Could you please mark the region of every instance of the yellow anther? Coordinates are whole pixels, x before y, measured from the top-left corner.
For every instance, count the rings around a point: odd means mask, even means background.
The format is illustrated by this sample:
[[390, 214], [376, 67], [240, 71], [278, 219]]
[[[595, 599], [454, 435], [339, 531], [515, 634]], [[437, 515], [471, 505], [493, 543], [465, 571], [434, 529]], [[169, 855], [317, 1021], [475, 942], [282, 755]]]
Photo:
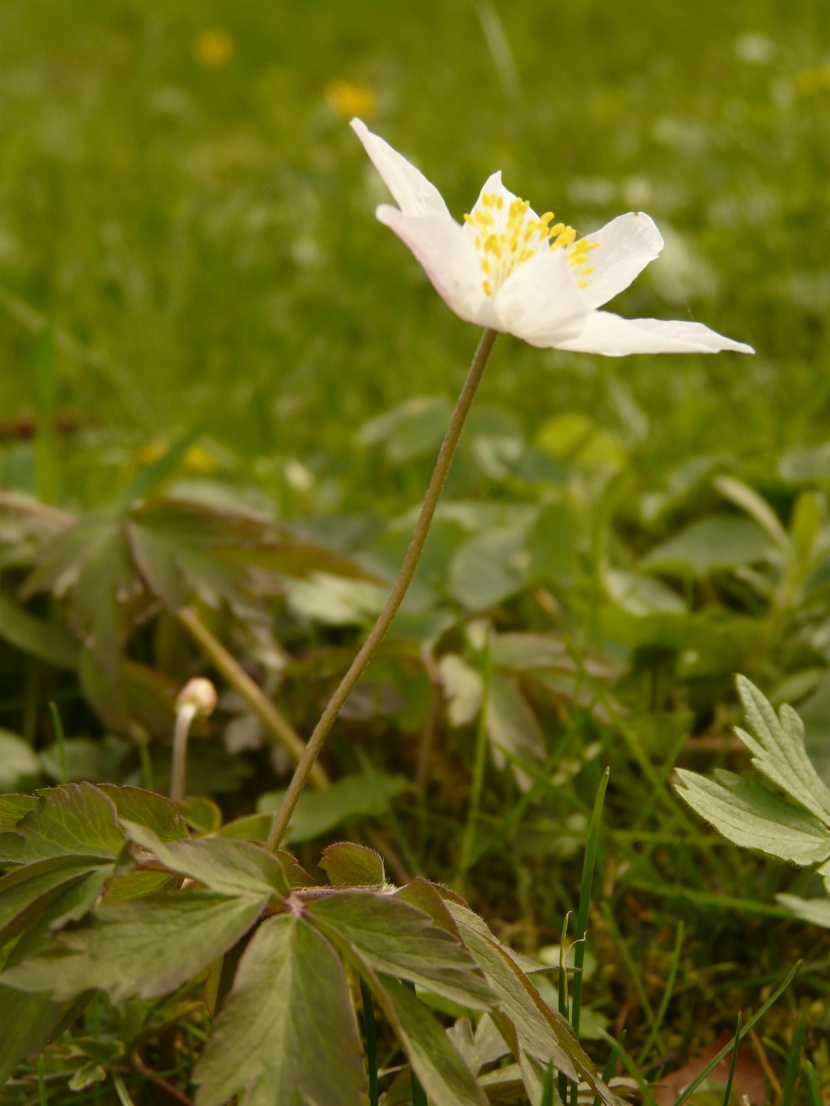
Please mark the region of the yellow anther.
[[489, 281], [486, 280], [482, 282], [482, 286], [484, 291], [487, 296], [491, 296], [492, 294], [491, 286]]
[[541, 216], [539, 222], [543, 227], [547, 227], [550, 223], [554, 217], [554, 212], [547, 212]]
[[583, 277], [587, 277], [594, 273], [595, 267], [591, 266], [587, 266], [581, 270], [581, 274]]

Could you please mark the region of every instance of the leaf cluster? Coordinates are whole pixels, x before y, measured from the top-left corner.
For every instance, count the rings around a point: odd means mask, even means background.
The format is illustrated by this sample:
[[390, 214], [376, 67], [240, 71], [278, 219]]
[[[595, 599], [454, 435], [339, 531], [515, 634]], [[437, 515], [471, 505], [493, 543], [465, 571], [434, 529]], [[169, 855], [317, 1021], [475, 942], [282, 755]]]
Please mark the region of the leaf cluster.
[[[23, 1057], [37, 1051], [100, 990], [115, 1004], [187, 994], [201, 982], [207, 1010], [217, 1016], [193, 1075], [199, 1106], [219, 1106], [237, 1094], [244, 1103], [322, 1101], [350, 1106], [364, 1101], [366, 1076], [350, 979], [361, 978], [435, 1106], [485, 1103], [477, 1074], [492, 1053], [492, 1040], [480, 1056], [460, 1030], [449, 1036], [409, 984], [466, 1012], [486, 1013], [504, 1048], [517, 1066], [511, 1080], [536, 1100], [543, 1071], [550, 1062], [570, 1079], [584, 1082], [610, 1106], [615, 1103], [565, 1020], [546, 1005], [525, 969], [528, 965], [510, 951], [456, 895], [421, 878], [400, 889], [388, 884], [380, 856], [364, 846], [342, 843], [328, 847], [320, 862], [329, 882], [317, 884], [288, 853], [271, 854], [257, 843], [229, 836], [192, 836], [178, 807], [155, 793], [110, 785], [73, 784], [0, 800], [0, 945], [4, 946], [0, 988], [0, 1075], [7, 1078]], [[98, 1067], [118, 1067], [123, 1057], [117, 1052], [97, 1059]]]

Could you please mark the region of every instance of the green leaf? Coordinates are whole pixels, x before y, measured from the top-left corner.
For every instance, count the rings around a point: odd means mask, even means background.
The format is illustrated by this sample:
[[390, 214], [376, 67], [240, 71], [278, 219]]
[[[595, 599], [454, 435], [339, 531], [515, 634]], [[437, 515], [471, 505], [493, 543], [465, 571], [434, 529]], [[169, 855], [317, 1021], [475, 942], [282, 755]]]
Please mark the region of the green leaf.
[[95, 918], [70, 931], [64, 931], [44, 950], [0, 974], [0, 982], [24, 991], [48, 993], [54, 1000], [66, 1000], [92, 988], [104, 989], [115, 1003], [132, 997], [151, 998], [169, 992], [197, 974], [236, 943], [256, 921], [265, 902], [264, 898], [231, 897], [210, 892], [193, 891], [185, 893], [160, 894], [100, 909]]
[[323, 1106], [363, 1106], [366, 1087], [356, 1023], [342, 963], [327, 940], [301, 919], [286, 915], [266, 920], [258, 929], [241, 960], [232, 989], [216, 1021], [211, 1038], [195, 1070], [192, 1080], [199, 1085], [196, 1106], [222, 1106], [239, 1093], [241, 1106], [299, 1106], [303, 1103], [318, 1103]]
[[27, 813], [36, 809], [39, 804], [39, 800], [36, 796], [19, 794], [0, 795], [0, 833], [14, 830], [18, 824]]
[[127, 740], [112, 735], [108, 735], [101, 739], [83, 738], [64, 740], [62, 752], [57, 742], [42, 751], [40, 757], [43, 771], [53, 782], [77, 782], [84, 781], [95, 783], [118, 776], [124, 762], [132, 747]]
[[26, 788], [37, 782], [41, 776], [41, 767], [39, 759], [28, 742], [14, 733], [0, 729], [0, 791], [12, 791], [19, 787]]
[[107, 783], [97, 784], [98, 789], [110, 798], [116, 809], [119, 818], [150, 829], [156, 837], [164, 841], [173, 841], [188, 837], [187, 825], [175, 803], [160, 794], [133, 786], [120, 787]]
[[774, 548], [769, 538], [759, 526], [751, 520], [731, 515], [719, 515], [700, 519], [649, 552], [641, 563], [641, 568], [683, 577], [706, 578], [714, 573], [744, 565], [751, 565], [767, 557]]
[[[408, 784], [404, 777], [387, 775], [373, 770], [367, 770], [357, 774], [343, 777], [324, 791], [303, 793], [290, 822], [288, 840], [295, 843], [313, 839], [349, 820], [382, 815], [389, 812], [392, 800], [406, 790]], [[281, 804], [284, 792], [271, 792], [261, 796], [257, 804], [258, 810], [267, 813], [275, 812]]]
[[120, 494], [116, 502], [116, 508], [122, 510], [137, 500], [142, 499], [175, 474], [190, 447], [194, 444], [199, 435], [198, 429], [191, 429], [174, 442], [164, 453], [140, 469], [126, 489]]
[[61, 534], [42, 552], [37, 568], [27, 582], [26, 595], [47, 589], [59, 593], [70, 590], [68, 610], [71, 628], [106, 671], [114, 671], [120, 649], [126, 637], [131, 616], [129, 609], [142, 600], [143, 586], [134, 569], [121, 524], [118, 519], [89, 515]]
[[800, 865], [813, 865], [830, 857], [830, 831], [816, 818], [755, 782], [746, 781], [731, 773], [723, 771], [716, 772], [717, 782], [687, 770], [677, 769], [680, 782], [678, 793], [702, 817], [713, 825], [730, 841]]
[[778, 716], [769, 702], [757, 688], [743, 676], [738, 676], [736, 681], [752, 736], [741, 729], [735, 730], [753, 754], [753, 763], [763, 775], [779, 786], [797, 803], [825, 823], [830, 823], [830, 790], [819, 777], [805, 750], [803, 724], [794, 710], [787, 705], [782, 706]]
[[794, 916], [823, 928], [830, 929], [830, 898], [805, 899], [795, 896], [784, 894], [778, 894], [775, 899], [783, 906], [792, 912]]
[[525, 587], [529, 579], [530, 557], [525, 548], [525, 528], [513, 527], [486, 531], [469, 540], [457, 551], [450, 564], [447, 585], [448, 593], [468, 610], [477, 611], [499, 604]]
[[388, 460], [394, 463], [401, 463], [423, 455], [434, 453], [439, 446], [452, 414], [452, 403], [444, 396], [417, 396], [366, 422], [358, 431], [358, 441], [365, 446], [382, 444]]
[[148, 895], [178, 888], [182, 881], [180, 876], [162, 871], [146, 870], [134, 870], [109, 880], [101, 898], [100, 906], [113, 906], [119, 903], [145, 897]]
[[39, 804], [19, 821], [14, 832], [0, 833], [0, 863], [20, 864], [52, 857], [78, 855], [112, 861], [119, 856], [126, 842], [117, 821], [115, 805], [103, 793], [90, 784], [80, 782], [38, 792]]
[[[518, 680], [497, 673], [492, 673], [486, 710], [486, 726], [494, 763], [500, 768], [505, 767], [508, 755], [532, 765], [541, 763], [546, 755], [546, 743], [538, 718], [521, 691]], [[521, 786], [529, 785], [526, 776], [519, 771], [516, 776]]]
[[462, 925], [462, 935], [465, 943], [483, 971], [486, 979], [499, 998], [499, 1009], [513, 1026], [520, 1046], [525, 1052], [545, 1065], [552, 1061], [555, 1067], [571, 1079], [586, 1081], [605, 1103], [616, 1104], [616, 1099], [595, 1075], [593, 1064], [580, 1045], [566, 1021], [545, 1004], [538, 992], [507, 951], [475, 929]]
[[319, 865], [326, 873], [331, 884], [337, 886], [382, 886], [386, 880], [382, 857], [376, 851], [368, 847], [348, 842], [340, 842], [327, 847], [323, 852]]
[[75, 884], [95, 869], [87, 857], [53, 857], [16, 868], [0, 879], [0, 948], [30, 922], [32, 915], [40, 914], [71, 885]]
[[367, 977], [374, 996], [382, 1007], [404, 1048], [411, 1065], [432, 1106], [486, 1106], [487, 1100], [470, 1070], [431, 1013], [412, 991], [396, 980], [388, 977], [379, 978], [373, 972]]
[[64, 626], [45, 622], [33, 616], [5, 595], [0, 595], [0, 636], [17, 648], [43, 661], [52, 667], [70, 669], [76, 667], [80, 649], [78, 642]]
[[25, 1057], [39, 1052], [48, 1041], [64, 1012], [64, 1007], [51, 1001], [47, 996], [16, 991], [0, 983], [0, 1085], [5, 1082]]
[[205, 834], [212, 834], [218, 832], [222, 824], [222, 815], [221, 810], [213, 800], [202, 797], [189, 797], [178, 802], [178, 808], [188, 825], [199, 832]]
[[219, 836], [236, 839], [263, 842], [267, 840], [273, 820], [273, 816], [266, 814], [253, 814], [240, 817], [225, 824], [215, 831]]
[[245, 841], [222, 838], [205, 838], [163, 842], [147, 827], [124, 820], [124, 827], [131, 840], [152, 854], [170, 870], [192, 878], [212, 890], [231, 895], [264, 896], [268, 898], [288, 893], [289, 885], [279, 861], [262, 847]]
[[395, 892], [395, 897], [422, 911], [431, 917], [434, 924], [443, 929], [460, 941], [460, 935], [456, 923], [445, 903], [437, 887], [422, 877], [416, 877], [409, 883]]
[[491, 1005], [492, 994], [482, 980], [475, 964], [462, 943], [446, 930], [435, 925], [429, 916], [398, 898], [366, 891], [345, 891], [310, 902], [307, 907], [308, 915], [338, 946], [345, 945], [361, 963], [379, 971], [412, 981], [430, 991], [471, 1008], [486, 1009]]

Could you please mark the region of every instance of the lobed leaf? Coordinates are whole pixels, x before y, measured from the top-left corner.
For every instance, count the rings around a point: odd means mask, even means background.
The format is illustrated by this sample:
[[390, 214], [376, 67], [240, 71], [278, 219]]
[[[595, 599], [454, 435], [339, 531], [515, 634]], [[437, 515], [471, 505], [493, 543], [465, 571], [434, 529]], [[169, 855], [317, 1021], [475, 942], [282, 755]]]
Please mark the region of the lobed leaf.
[[819, 777], [805, 750], [803, 722], [791, 707], [784, 705], [777, 716], [771, 704], [749, 680], [739, 675], [736, 681], [751, 733], [739, 729], [735, 730], [753, 754], [753, 763], [763, 775], [779, 786], [797, 803], [827, 825], [830, 821], [830, 790]]
[[270, 898], [288, 893], [289, 885], [279, 861], [262, 847], [245, 841], [226, 838], [203, 838], [164, 842], [148, 828], [125, 820], [124, 827], [132, 841], [149, 852], [170, 870], [194, 879], [211, 890], [225, 894], [262, 897]]
[[418, 984], [428, 990], [473, 1009], [489, 1009], [494, 997], [480, 975], [474, 961], [461, 942], [445, 929], [435, 925], [429, 916], [398, 898], [366, 891], [345, 891], [311, 902], [307, 908], [309, 917], [337, 946], [344, 946], [364, 965]]
[[134, 786], [119, 787], [109, 783], [99, 783], [96, 788], [109, 797], [115, 806], [119, 819], [145, 827], [152, 831], [155, 836], [163, 841], [172, 841], [188, 837], [187, 824], [174, 803], [163, 795]]
[[74, 783], [55, 788], [38, 791], [38, 806], [27, 813], [17, 824], [15, 830], [0, 833], [0, 864], [22, 864], [58, 856], [84, 856], [106, 861], [116, 860], [125, 846], [125, 838], [118, 824], [115, 804], [98, 789], [87, 783]]
[[385, 976], [379, 977], [372, 973], [367, 977], [374, 996], [384, 1011], [403, 1046], [412, 1067], [432, 1106], [487, 1106], [487, 1099], [469, 1068], [431, 1013], [409, 988], [395, 979]]
[[342, 963], [326, 938], [300, 918], [284, 915], [266, 920], [253, 937], [240, 962], [234, 985], [215, 1023], [214, 1032], [192, 1076], [197, 1085], [196, 1106], [222, 1106], [237, 1094], [242, 1106], [304, 1106], [307, 1102], [328, 1106], [363, 1106], [366, 1086], [356, 1022]]
[[100, 909], [95, 917], [74, 930], [63, 932], [45, 949], [0, 974], [0, 983], [28, 992], [44, 992], [57, 1001], [68, 1000], [89, 989], [104, 989], [115, 1003], [132, 997], [152, 998], [172, 990], [187, 981], [232, 947], [255, 922], [265, 904], [264, 898], [232, 897], [211, 892], [196, 892], [160, 894]]
[[716, 828], [729, 840], [741, 846], [757, 850], [800, 865], [810, 865], [822, 862], [830, 856], [830, 832], [818, 819], [756, 782], [745, 780], [729, 772], [719, 771], [716, 782], [687, 770], [677, 769], [680, 796], [702, 817]]
[[0, 879], [0, 948], [35, 917], [51, 906], [69, 889], [97, 869], [87, 857], [53, 857], [17, 867]]

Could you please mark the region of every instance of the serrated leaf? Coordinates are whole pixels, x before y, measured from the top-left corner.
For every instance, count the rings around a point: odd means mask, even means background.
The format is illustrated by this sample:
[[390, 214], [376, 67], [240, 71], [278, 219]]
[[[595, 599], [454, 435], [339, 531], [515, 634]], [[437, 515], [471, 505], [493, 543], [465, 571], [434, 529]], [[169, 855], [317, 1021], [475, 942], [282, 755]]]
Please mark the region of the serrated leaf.
[[345, 891], [309, 903], [306, 910], [321, 930], [339, 946], [344, 944], [363, 963], [376, 970], [412, 981], [428, 990], [468, 1007], [479, 1009], [488, 1009], [493, 997], [463, 944], [444, 929], [435, 925], [429, 916], [398, 898], [366, 891]]
[[432, 1106], [486, 1106], [487, 1100], [466, 1063], [454, 1048], [441, 1027], [427, 1008], [405, 985], [390, 977], [379, 977], [371, 973], [369, 980], [373, 995], [382, 1007], [404, 1048], [411, 1065]]
[[38, 806], [21, 819], [13, 832], [0, 833], [0, 863], [23, 864], [52, 857], [79, 855], [112, 862], [118, 857], [126, 841], [118, 825], [115, 806], [103, 793], [90, 784], [80, 783], [38, 791]]
[[7, 596], [0, 594], [0, 636], [17, 648], [57, 668], [71, 669], [76, 666], [80, 649], [78, 642], [63, 625], [46, 622], [33, 616]]
[[109, 783], [97, 784], [98, 789], [110, 798], [116, 809], [119, 818], [148, 828], [162, 841], [173, 841], [188, 837], [187, 825], [175, 803], [158, 793], [134, 786], [119, 787]]
[[717, 515], [698, 520], [650, 551], [641, 563], [641, 567], [653, 571], [693, 578], [706, 578], [714, 573], [744, 565], [751, 565], [767, 557], [774, 547], [769, 538], [759, 526], [751, 520], [731, 515]]
[[42, 915], [45, 908], [51, 905], [71, 885], [76, 883], [93, 870], [88, 857], [53, 857], [16, 868], [0, 879], [0, 948], [19, 931], [33, 916]]
[[570, 1078], [587, 1082], [599, 1097], [610, 1106], [618, 1106], [615, 1097], [596, 1076], [592, 1063], [580, 1045], [567, 1022], [545, 1004], [531, 982], [505, 950], [476, 930], [462, 927], [463, 939], [484, 973], [486, 979], [499, 998], [499, 1009], [513, 1026], [521, 1049], [545, 1065], [552, 1061], [555, 1067]]
[[416, 877], [408, 884], [395, 892], [395, 897], [422, 911], [431, 917], [434, 924], [450, 933], [454, 938], [461, 940], [458, 928], [437, 887], [422, 877]]
[[805, 750], [803, 723], [791, 706], [783, 705], [777, 717], [773, 707], [758, 689], [745, 677], [738, 675], [736, 682], [752, 735], [740, 729], [735, 730], [753, 754], [753, 763], [763, 775], [779, 786], [797, 803], [825, 823], [830, 823], [830, 790], [819, 777]]
[[100, 909], [95, 917], [74, 930], [62, 932], [46, 949], [0, 974], [0, 982], [24, 991], [48, 993], [55, 1000], [68, 1000], [88, 989], [104, 989], [115, 1003], [132, 997], [152, 998], [175, 989], [233, 946], [255, 922], [265, 902], [265, 898], [231, 897], [211, 892], [161, 894]]
[[146, 827], [125, 820], [123, 824], [128, 835], [132, 841], [148, 851], [170, 870], [192, 878], [212, 890], [230, 895], [269, 896], [288, 894], [289, 885], [278, 859], [261, 847], [245, 841], [216, 837], [164, 842]]
[[366, 1090], [357, 1027], [342, 963], [327, 940], [301, 919], [285, 915], [266, 920], [259, 928], [242, 957], [232, 989], [217, 1018], [211, 1038], [195, 1070], [192, 1080], [199, 1085], [196, 1106], [222, 1106], [238, 1093], [241, 1106], [300, 1106], [304, 1103], [318, 1103], [322, 1106], [363, 1106]]
[[819, 820], [759, 784], [725, 771], [718, 772], [716, 781], [687, 770], [677, 769], [680, 782], [679, 793], [690, 806], [729, 840], [744, 847], [755, 849], [799, 865], [813, 865], [830, 857], [830, 832]]
[[381, 886], [386, 879], [382, 857], [373, 849], [349, 842], [340, 842], [329, 846], [324, 850], [319, 865], [326, 873], [331, 884], [335, 886]]

